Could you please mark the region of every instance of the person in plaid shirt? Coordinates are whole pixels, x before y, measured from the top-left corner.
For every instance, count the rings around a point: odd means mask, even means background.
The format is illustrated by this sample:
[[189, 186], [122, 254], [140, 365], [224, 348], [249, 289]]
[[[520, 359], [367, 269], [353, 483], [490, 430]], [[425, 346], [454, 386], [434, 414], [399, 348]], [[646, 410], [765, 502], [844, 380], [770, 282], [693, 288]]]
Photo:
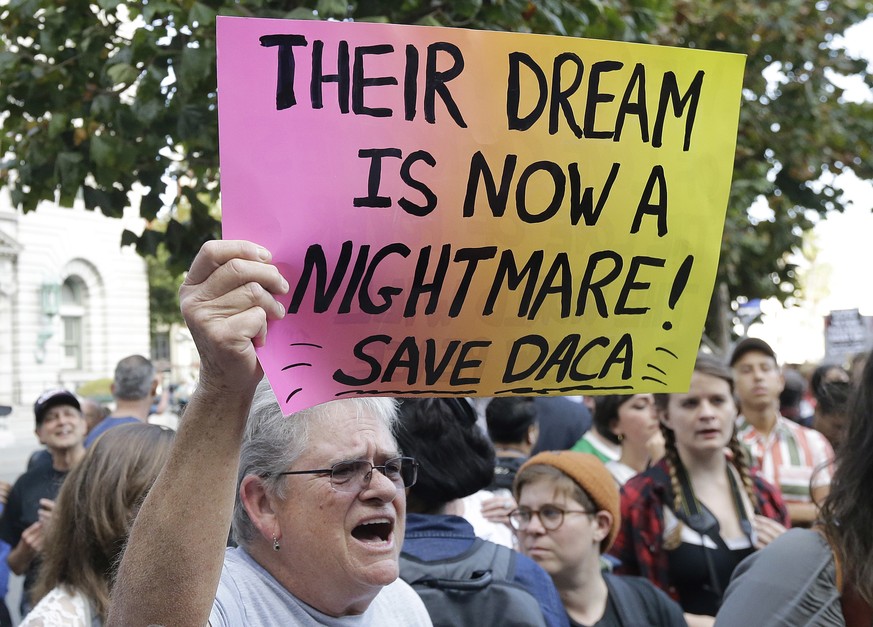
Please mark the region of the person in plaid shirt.
[[709, 356], [701, 355], [697, 360], [688, 393], [656, 395], [667, 452], [665, 458], [641, 474], [629, 480], [622, 489], [620, 531], [610, 553], [620, 561], [615, 572], [644, 576], [678, 600], [685, 611], [689, 625], [711, 625], [734, 567], [746, 556], [781, 535], [789, 524], [789, 517], [778, 490], [749, 469], [734, 430], [736, 414], [731, 373], [727, 367]]

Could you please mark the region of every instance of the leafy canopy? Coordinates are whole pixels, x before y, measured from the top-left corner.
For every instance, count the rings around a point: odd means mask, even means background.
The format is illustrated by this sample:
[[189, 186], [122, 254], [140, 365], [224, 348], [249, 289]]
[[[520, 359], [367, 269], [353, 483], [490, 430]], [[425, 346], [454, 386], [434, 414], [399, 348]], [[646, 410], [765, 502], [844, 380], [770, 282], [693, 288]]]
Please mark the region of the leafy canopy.
[[870, 142], [873, 126], [869, 104], [848, 103], [834, 77], [859, 74], [870, 85], [866, 62], [850, 57], [833, 38], [871, 13], [871, 2], [788, 0], [777, 2], [738, 0], [387, 0], [292, 2], [269, 0], [94, 0], [12, 0], [0, 9], [0, 99], [3, 103], [0, 184], [9, 188], [13, 203], [28, 212], [42, 200], [57, 200], [67, 207], [80, 192], [87, 207], [118, 217], [134, 191], [142, 192], [141, 215], [153, 225], [140, 236], [127, 232], [122, 242], [135, 244], [141, 255], [154, 256], [160, 243], [168, 250], [167, 264], [177, 272], [187, 266], [203, 241], [219, 236], [215, 44], [215, 15], [372, 20], [640, 41], [748, 54], [732, 193], [725, 228], [716, 303], [710, 325], [724, 324], [723, 313], [736, 299], [777, 297], [785, 302], [798, 293], [795, 269], [787, 258], [819, 216], [844, 205], [831, 177], [851, 168], [862, 179], [873, 178]]

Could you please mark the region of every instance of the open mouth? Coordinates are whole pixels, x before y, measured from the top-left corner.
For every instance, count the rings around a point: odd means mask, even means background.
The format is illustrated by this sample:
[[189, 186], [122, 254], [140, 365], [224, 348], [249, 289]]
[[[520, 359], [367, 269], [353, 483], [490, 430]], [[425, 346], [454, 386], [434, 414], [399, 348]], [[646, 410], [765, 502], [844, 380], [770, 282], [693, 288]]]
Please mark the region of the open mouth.
[[352, 531], [352, 536], [360, 541], [369, 543], [378, 542], [389, 542], [393, 529], [393, 522], [387, 519], [377, 519], [357, 525]]

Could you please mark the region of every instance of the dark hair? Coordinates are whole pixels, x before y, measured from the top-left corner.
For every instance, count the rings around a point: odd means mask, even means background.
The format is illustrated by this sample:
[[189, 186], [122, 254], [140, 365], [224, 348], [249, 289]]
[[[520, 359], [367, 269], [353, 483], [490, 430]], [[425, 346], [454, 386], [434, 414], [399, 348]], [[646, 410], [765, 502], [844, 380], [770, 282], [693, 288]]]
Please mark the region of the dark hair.
[[488, 404], [485, 411], [488, 434], [492, 441], [496, 443], [517, 443], [524, 442], [530, 427], [536, 422], [537, 414], [536, 408], [531, 397], [498, 397], [492, 399]]
[[493, 478], [495, 459], [494, 448], [485, 434], [456, 399], [433, 399], [402, 400], [396, 438], [403, 454], [416, 458], [420, 465], [417, 481], [409, 490], [407, 500], [409, 511], [423, 513], [437, 513], [449, 502], [472, 494], [488, 486]]
[[595, 397], [595, 404], [592, 419], [592, 423], [596, 431], [606, 439], [616, 445], [620, 445], [621, 441], [612, 429], [617, 423], [619, 419], [618, 415], [620, 406], [633, 398], [633, 395], [607, 395]]
[[807, 383], [805, 377], [799, 372], [792, 368], [783, 368], [783, 375], [785, 383], [782, 391], [779, 396], [780, 408], [790, 408], [797, 407], [802, 401], [807, 388]]
[[870, 498], [870, 486], [873, 482], [873, 457], [870, 453], [873, 448], [873, 360], [868, 357], [859, 383], [855, 388], [849, 403], [849, 421], [842, 447], [840, 459], [832, 479], [830, 490], [821, 507], [820, 516], [826, 533], [837, 553], [843, 572], [844, 581], [851, 581], [862, 600], [873, 605], [873, 534], [869, 523], [873, 515], [873, 502]]
[[853, 387], [851, 383], [846, 381], [831, 381], [822, 383], [817, 397], [818, 407], [823, 414], [832, 414], [846, 411], [847, 406]]
[[828, 383], [827, 376], [832, 370], [839, 370], [845, 373], [847, 381], [851, 378], [847, 370], [838, 364], [824, 364], [817, 367], [813, 372], [810, 378], [810, 389], [817, 402], [821, 402], [821, 396], [824, 392], [824, 386]]
[[141, 503], [168, 459], [175, 432], [157, 425], [134, 423], [112, 428], [96, 439], [83, 458], [67, 476], [59, 493], [53, 515], [45, 540], [45, 549], [33, 597], [37, 601], [61, 584], [84, 594], [97, 612], [105, 621], [109, 602], [110, 584], [131, 526]]

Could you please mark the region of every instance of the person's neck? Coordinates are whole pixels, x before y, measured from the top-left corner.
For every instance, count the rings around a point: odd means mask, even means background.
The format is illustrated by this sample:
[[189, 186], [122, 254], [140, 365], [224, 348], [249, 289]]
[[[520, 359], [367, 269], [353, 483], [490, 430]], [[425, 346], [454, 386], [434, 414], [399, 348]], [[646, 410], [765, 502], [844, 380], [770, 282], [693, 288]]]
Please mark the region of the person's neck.
[[601, 573], [599, 559], [593, 567], [580, 567], [572, 580], [564, 583], [555, 581], [563, 605], [568, 614], [575, 622], [588, 625], [594, 624], [601, 619], [605, 612], [608, 599], [608, 589]]
[[614, 450], [620, 453], [621, 447], [603, 436], [593, 428], [587, 432], [585, 437], [595, 441], [607, 450]]
[[144, 423], [148, 418], [151, 406], [151, 400], [148, 398], [137, 400], [116, 400], [116, 409], [110, 414], [109, 418], [130, 417], [136, 418]]
[[244, 548], [255, 561], [268, 572], [286, 590], [296, 598], [323, 613], [333, 617], [339, 617], [363, 614], [384, 586], [375, 585], [362, 587], [354, 593], [347, 587], [325, 586], [311, 573], [294, 566], [293, 559], [290, 567], [286, 557], [272, 549], [263, 538], [257, 538]]
[[56, 449], [51, 451], [52, 459], [52, 466], [54, 470], [61, 472], [67, 472], [84, 457], [86, 450], [80, 442], [77, 446], [63, 449]]
[[775, 405], [768, 404], [757, 407], [742, 407], [742, 414], [746, 421], [756, 429], [760, 433], [765, 436], [770, 434], [776, 424], [779, 413]]
[[648, 466], [650, 459], [649, 452], [645, 445], [640, 451], [635, 447], [628, 444], [626, 439], [622, 445], [620, 463], [624, 464], [639, 473], [644, 471]]
[[678, 449], [680, 459], [689, 477], [693, 483], [700, 481], [720, 481], [725, 477], [727, 462], [723, 449], [715, 449], [701, 453], [692, 453], [682, 449]]
[[494, 443], [494, 446], [496, 455], [500, 457], [529, 457], [530, 455], [531, 445], [520, 444]]

